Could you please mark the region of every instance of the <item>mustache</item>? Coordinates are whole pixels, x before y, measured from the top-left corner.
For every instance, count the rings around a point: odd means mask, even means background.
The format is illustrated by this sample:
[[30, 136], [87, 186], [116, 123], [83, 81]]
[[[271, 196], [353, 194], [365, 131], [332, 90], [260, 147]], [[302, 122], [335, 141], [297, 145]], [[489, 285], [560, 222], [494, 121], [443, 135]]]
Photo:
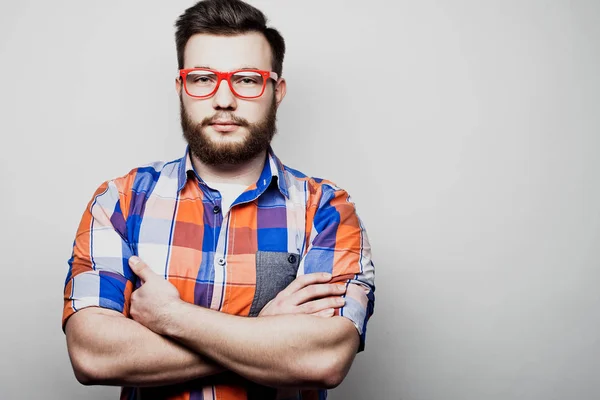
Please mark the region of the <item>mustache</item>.
[[246, 119], [239, 117], [230, 112], [221, 112], [209, 117], [205, 117], [199, 124], [200, 127], [205, 127], [216, 122], [218, 120], [225, 120], [232, 121], [236, 124], [243, 127], [248, 127], [250, 124]]

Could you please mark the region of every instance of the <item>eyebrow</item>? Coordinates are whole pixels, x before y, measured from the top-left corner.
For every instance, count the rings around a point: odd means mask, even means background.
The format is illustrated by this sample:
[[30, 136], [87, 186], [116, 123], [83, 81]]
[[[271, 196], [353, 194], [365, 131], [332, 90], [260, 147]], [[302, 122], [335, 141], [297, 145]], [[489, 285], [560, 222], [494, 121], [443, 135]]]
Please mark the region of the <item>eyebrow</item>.
[[[245, 66], [232, 70], [243, 70], [250, 69], [255, 70], [259, 70], [261, 69], [253, 66]], [[216, 68], [211, 68], [210, 66], [204, 65], [199, 65], [192, 67], [194, 68], [213, 69], [213, 70]]]

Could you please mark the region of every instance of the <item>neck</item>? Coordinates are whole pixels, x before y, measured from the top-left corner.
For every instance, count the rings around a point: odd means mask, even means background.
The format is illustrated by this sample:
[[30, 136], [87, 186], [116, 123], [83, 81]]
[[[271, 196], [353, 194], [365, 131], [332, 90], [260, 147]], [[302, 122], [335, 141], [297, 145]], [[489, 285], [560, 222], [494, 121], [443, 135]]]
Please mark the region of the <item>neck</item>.
[[215, 165], [209, 165], [204, 163], [192, 153], [191, 155], [192, 163], [199, 176], [205, 181], [223, 183], [232, 183], [243, 184], [249, 186], [257, 181], [263, 169], [266, 158], [266, 152], [265, 150], [252, 159], [242, 164], [234, 165], [229, 164]]

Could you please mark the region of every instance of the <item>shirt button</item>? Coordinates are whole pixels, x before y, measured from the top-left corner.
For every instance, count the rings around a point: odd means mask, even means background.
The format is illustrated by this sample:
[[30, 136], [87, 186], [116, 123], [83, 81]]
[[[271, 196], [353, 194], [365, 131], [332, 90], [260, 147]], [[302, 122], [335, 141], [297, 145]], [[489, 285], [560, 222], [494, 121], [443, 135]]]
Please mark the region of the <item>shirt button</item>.
[[220, 213], [221, 209], [219, 206], [214, 206], [213, 211], [214, 214], [216, 214]]
[[220, 266], [224, 266], [226, 263], [224, 258], [220, 258], [218, 259], [218, 263]]
[[295, 264], [296, 262], [296, 256], [292, 254], [291, 253], [288, 257], [288, 262], [291, 264]]

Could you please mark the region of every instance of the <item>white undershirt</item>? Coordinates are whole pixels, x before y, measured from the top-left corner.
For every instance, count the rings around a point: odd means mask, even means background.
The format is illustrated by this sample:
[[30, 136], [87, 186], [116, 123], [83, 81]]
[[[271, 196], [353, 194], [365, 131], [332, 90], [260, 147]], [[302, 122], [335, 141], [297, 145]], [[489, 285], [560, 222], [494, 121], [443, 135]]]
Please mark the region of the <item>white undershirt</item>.
[[221, 209], [224, 216], [229, 210], [233, 202], [245, 191], [248, 186], [244, 184], [215, 182], [211, 182], [205, 181], [206, 184], [211, 188], [219, 191], [222, 199], [221, 202]]

